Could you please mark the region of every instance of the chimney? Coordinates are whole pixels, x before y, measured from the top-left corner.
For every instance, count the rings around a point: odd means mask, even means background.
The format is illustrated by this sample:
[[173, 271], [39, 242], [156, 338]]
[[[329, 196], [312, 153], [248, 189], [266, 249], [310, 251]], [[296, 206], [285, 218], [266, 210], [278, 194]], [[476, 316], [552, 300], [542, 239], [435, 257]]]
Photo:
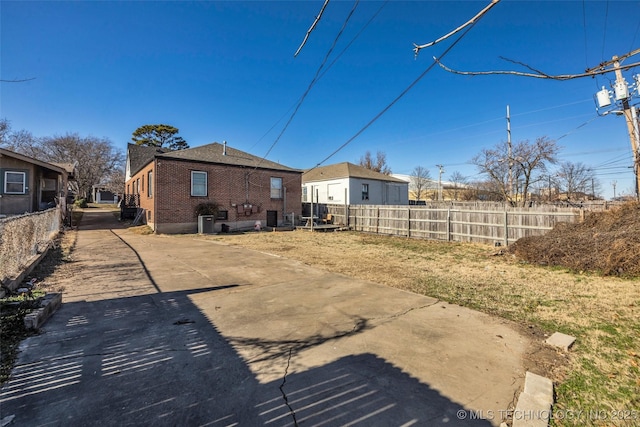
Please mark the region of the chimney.
[[225, 141], [223, 141], [223, 156], [224, 156], [228, 155], [226, 154], [226, 150], [227, 142]]

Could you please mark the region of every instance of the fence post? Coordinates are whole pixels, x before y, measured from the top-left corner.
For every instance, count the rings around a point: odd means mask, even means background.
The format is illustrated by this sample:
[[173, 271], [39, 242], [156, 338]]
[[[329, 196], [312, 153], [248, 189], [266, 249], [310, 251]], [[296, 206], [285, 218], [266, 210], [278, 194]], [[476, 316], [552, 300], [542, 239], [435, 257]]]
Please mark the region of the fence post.
[[380, 209], [378, 206], [376, 209], [376, 234], [379, 234], [379, 230], [380, 214]]
[[345, 224], [348, 229], [349, 227], [349, 210], [348, 205], [349, 207], [349, 202], [347, 198], [348, 196], [348, 190], [349, 189], [345, 188], [344, 200], [345, 200], [344, 208], [345, 216]]
[[508, 223], [508, 212], [506, 209], [504, 212], [504, 245], [505, 247], [508, 246], [508, 230], [509, 232]]
[[447, 229], [447, 241], [451, 242], [451, 218], [450, 213], [451, 211], [449, 207], [447, 210], [447, 221], [446, 225]]
[[412, 207], [408, 206], [407, 211], [407, 237], [410, 238], [411, 236], [411, 220], [410, 216], [411, 208]]

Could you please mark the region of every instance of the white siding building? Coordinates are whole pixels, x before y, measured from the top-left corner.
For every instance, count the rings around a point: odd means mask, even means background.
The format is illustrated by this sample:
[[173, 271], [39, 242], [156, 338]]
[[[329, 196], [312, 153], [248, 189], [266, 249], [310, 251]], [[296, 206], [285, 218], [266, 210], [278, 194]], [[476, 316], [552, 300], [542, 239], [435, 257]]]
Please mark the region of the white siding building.
[[302, 203], [311, 203], [313, 194], [313, 203], [330, 204], [344, 204], [355, 205], [359, 204], [380, 205], [408, 205], [408, 182], [391, 176], [382, 174], [354, 164], [345, 162], [337, 164], [315, 168], [302, 174]]

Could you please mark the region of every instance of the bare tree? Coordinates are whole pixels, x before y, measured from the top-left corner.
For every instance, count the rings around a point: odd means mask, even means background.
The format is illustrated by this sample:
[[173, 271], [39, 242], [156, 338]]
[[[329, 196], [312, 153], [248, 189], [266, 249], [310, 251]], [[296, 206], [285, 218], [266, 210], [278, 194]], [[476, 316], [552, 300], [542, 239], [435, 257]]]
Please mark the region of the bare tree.
[[78, 196], [89, 200], [93, 186], [99, 184], [111, 174], [114, 169], [123, 169], [124, 154], [114, 148], [110, 140], [104, 138], [90, 137], [81, 137], [76, 133], [59, 136], [41, 138], [39, 144], [46, 156], [46, 161], [53, 162], [77, 162], [77, 174], [73, 183]]
[[43, 161], [51, 163], [65, 163], [76, 164], [76, 172], [75, 179], [69, 183], [79, 198], [90, 199], [92, 187], [105, 182], [113, 184], [112, 188], [118, 192], [122, 191], [124, 184], [124, 153], [116, 149], [108, 138], [82, 137], [75, 133], [68, 133], [62, 136], [36, 138], [30, 132], [23, 130], [16, 132], [12, 131], [8, 120], [2, 119], [0, 123], [0, 145], [9, 150]]
[[12, 130], [9, 120], [5, 119], [0, 119], [0, 146], [8, 150], [16, 152], [36, 158], [39, 153], [35, 148], [36, 144], [36, 138], [29, 132], [25, 130], [15, 131]]
[[501, 186], [494, 181], [490, 180], [480, 181], [471, 182], [468, 187], [463, 193], [463, 200], [499, 201], [504, 201], [504, 197]]
[[560, 191], [565, 193], [569, 199], [574, 199], [578, 193], [587, 194], [595, 193], [595, 184], [596, 182], [594, 170], [580, 162], [575, 163], [569, 161], [560, 163], [559, 167], [554, 177], [555, 182]]
[[497, 192], [503, 201], [511, 201], [511, 191], [509, 179], [509, 166], [508, 155], [504, 155], [507, 150], [506, 143], [502, 143], [497, 145], [494, 149], [484, 149], [471, 160], [471, 163], [475, 165], [482, 174], [486, 175], [493, 187], [492, 192]]
[[[484, 149], [470, 161], [476, 165], [481, 173], [486, 175], [496, 186], [505, 201], [514, 204], [526, 205], [530, 186], [539, 177], [538, 173], [544, 173], [548, 164], [556, 163], [559, 148], [555, 141], [544, 137], [539, 137], [533, 144], [526, 140], [514, 144], [510, 151], [507, 142], [498, 143], [493, 149]], [[521, 194], [521, 198], [513, 192], [514, 183], [519, 183], [517, 193]]]
[[103, 178], [101, 183], [103, 188], [108, 191], [115, 194], [122, 193], [124, 188], [125, 180], [125, 173], [123, 169], [119, 167], [117, 167], [112, 170]]
[[[487, 71], [461, 71], [453, 69], [441, 63], [438, 58], [433, 57], [440, 67], [449, 72], [455, 74], [471, 76], [490, 75], [511, 75], [534, 78], [556, 80], [562, 81], [595, 76], [612, 72], [613, 70], [604, 68], [610, 62], [605, 62], [596, 67], [589, 70], [583, 73], [554, 75], [551, 75], [522, 62], [503, 57], [500, 59], [522, 66], [532, 72], [524, 72], [509, 70], [505, 71], [501, 70]], [[637, 49], [624, 55], [617, 56], [617, 60], [622, 61], [622, 60], [640, 53], [640, 49]], [[629, 64], [621, 65], [617, 66], [619, 70], [626, 70], [639, 66], [640, 62], [636, 62]]]
[[417, 202], [423, 200], [423, 196], [426, 197], [427, 191], [431, 185], [431, 178], [429, 170], [421, 166], [416, 166], [413, 170], [410, 179], [410, 190], [414, 195]]
[[306, 43], [311, 33], [315, 28], [315, 27], [321, 18], [323, 13], [329, 2], [329, 0], [325, 0], [323, 5], [319, 13], [315, 19], [311, 26], [307, 31], [301, 44], [296, 51], [294, 55], [295, 58], [299, 53]]
[[458, 200], [459, 193], [461, 189], [466, 187], [467, 182], [467, 178], [458, 171], [454, 171], [449, 177], [450, 182], [453, 184], [452, 191], [453, 189], [453, 200]]
[[422, 45], [414, 44], [414, 52], [417, 57], [420, 50], [434, 45], [452, 36], [460, 31], [469, 25], [473, 25], [493, 7], [501, 0], [492, 0], [489, 4], [468, 21], [456, 28], [450, 32], [431, 42]]
[[365, 155], [360, 158], [359, 165], [364, 167], [389, 176], [392, 172], [390, 168], [386, 162], [386, 153], [379, 151], [377, 151], [375, 160], [373, 159], [370, 151], [366, 151]]

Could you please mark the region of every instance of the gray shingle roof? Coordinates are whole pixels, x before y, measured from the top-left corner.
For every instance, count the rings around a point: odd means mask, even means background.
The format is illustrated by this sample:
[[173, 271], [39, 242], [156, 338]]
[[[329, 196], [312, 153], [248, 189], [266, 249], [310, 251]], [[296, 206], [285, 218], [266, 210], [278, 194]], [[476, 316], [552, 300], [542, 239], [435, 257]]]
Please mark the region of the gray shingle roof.
[[60, 173], [68, 173], [64, 166], [59, 164], [42, 161], [26, 155], [8, 150], [0, 148], [0, 157], [5, 156], [14, 158], [25, 162], [34, 164], [54, 171]]
[[138, 144], [128, 144], [128, 153], [130, 173], [133, 176], [145, 166], [154, 159], [155, 156], [169, 151], [168, 149], [155, 147], [136, 145]]
[[203, 162], [238, 166], [253, 167], [257, 167], [261, 169], [266, 169], [296, 172], [303, 172], [299, 170], [291, 168], [233, 148], [226, 145], [226, 155], [224, 145], [217, 142], [193, 148], [169, 152], [161, 155], [158, 157], [179, 159]]
[[302, 183], [352, 177], [350, 178], [360, 178], [380, 181], [401, 183], [405, 183], [407, 182], [348, 162], [341, 163], [315, 168], [307, 171], [302, 174]]

